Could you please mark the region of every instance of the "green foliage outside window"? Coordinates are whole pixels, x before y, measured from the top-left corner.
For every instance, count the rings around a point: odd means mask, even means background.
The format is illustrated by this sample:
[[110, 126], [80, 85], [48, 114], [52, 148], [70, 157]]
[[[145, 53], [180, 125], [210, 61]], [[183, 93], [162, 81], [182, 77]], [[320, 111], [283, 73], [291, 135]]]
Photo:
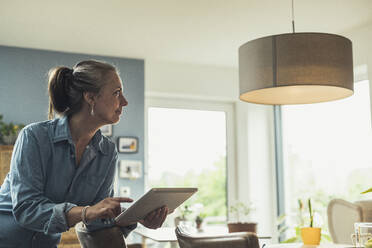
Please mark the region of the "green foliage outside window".
[[198, 193], [183, 204], [186, 205], [191, 206], [198, 203], [203, 205], [203, 215], [208, 216], [226, 216], [227, 212], [226, 189], [226, 157], [221, 157], [214, 165], [212, 169], [205, 170], [198, 174], [190, 170], [185, 176], [181, 176], [166, 172], [162, 176], [159, 181], [150, 181], [151, 187], [198, 187]]

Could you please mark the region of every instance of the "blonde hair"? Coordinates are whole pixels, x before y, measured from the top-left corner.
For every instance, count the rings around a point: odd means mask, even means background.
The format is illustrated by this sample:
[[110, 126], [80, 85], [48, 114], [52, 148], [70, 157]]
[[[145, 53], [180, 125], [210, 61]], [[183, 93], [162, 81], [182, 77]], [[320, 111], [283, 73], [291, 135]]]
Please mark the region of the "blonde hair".
[[83, 97], [83, 92], [88, 92], [99, 93], [100, 90], [104, 85], [108, 76], [113, 72], [118, 73], [116, 67], [105, 62], [93, 60], [86, 60], [78, 63], [71, 69], [67, 67], [63, 66], [54, 67], [49, 71], [48, 76], [49, 107], [48, 116], [49, 119], [53, 119], [56, 112], [58, 115], [65, 115], [69, 116], [80, 111], [82, 107], [84, 98]]

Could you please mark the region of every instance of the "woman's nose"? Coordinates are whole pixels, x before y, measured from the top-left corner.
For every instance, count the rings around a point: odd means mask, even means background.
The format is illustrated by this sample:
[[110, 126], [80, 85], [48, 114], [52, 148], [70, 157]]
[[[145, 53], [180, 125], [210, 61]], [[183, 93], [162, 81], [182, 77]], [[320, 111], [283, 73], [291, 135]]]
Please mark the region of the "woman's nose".
[[121, 105], [123, 106], [127, 106], [128, 104], [128, 102], [124, 96], [122, 95], [121, 101]]

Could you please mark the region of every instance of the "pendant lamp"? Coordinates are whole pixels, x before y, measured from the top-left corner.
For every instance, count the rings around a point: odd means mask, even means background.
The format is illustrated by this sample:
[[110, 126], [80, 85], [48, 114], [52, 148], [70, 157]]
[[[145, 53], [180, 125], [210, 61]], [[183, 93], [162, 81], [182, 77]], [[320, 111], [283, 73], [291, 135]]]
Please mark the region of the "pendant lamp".
[[[347, 97], [353, 95], [353, 75], [352, 44], [350, 40], [344, 37], [337, 35], [325, 33], [294, 33], [294, 20], [292, 20], [293, 33], [275, 35], [261, 38], [250, 41], [242, 45], [239, 49], [239, 73], [240, 99], [247, 102], [262, 104], [280, 105], [287, 104], [302, 104], [323, 102], [335, 100]], [[293, 0], [292, 1], [292, 18], [293, 16]]]

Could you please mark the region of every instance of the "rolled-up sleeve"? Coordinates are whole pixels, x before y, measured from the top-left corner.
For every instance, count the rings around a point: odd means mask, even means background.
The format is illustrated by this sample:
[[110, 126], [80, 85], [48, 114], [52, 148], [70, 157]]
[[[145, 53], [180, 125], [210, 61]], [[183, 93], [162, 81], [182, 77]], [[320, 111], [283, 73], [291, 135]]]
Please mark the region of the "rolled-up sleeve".
[[67, 220], [65, 214], [67, 212], [76, 205], [71, 203], [54, 203], [44, 195], [45, 175], [42, 164], [41, 153], [42, 152], [34, 135], [31, 130], [25, 129], [21, 131], [14, 148], [11, 166], [10, 184], [12, 203], [13, 208], [12, 212], [18, 224], [28, 229], [40, 232], [44, 232], [45, 234], [60, 233], [68, 230]]
[[[114, 154], [112, 156], [112, 161], [111, 161], [109, 169], [108, 174], [105, 179], [103, 184], [99, 191], [96, 198], [95, 197], [94, 204], [95, 204], [108, 197], [113, 197], [114, 195], [114, 183], [115, 171], [118, 158], [118, 156], [116, 150], [114, 150]], [[90, 231], [111, 227], [115, 225], [115, 223], [114, 219], [99, 219], [97, 220], [92, 222], [87, 225], [86, 228]], [[132, 225], [123, 227], [120, 227], [125, 237], [133, 230], [137, 227], [137, 223]]]

